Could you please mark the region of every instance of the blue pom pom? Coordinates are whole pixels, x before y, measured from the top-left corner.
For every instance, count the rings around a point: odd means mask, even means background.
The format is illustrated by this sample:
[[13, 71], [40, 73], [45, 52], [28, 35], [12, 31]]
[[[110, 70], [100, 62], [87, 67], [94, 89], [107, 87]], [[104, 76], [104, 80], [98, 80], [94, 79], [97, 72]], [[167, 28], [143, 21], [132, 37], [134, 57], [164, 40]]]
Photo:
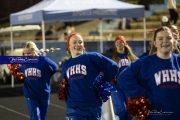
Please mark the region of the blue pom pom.
[[109, 98], [110, 94], [111, 96], [111, 91], [113, 87], [110, 82], [103, 80], [103, 76], [102, 75], [98, 75], [95, 80], [93, 84], [94, 84], [95, 89], [97, 92], [99, 98], [102, 102], [106, 102]]

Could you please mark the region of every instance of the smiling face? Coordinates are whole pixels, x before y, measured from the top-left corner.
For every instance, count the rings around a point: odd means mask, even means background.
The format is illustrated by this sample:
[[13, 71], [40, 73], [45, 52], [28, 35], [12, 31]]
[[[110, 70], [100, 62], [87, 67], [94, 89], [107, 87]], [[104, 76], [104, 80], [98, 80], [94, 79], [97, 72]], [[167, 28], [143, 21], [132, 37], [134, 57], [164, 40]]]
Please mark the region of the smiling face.
[[115, 47], [118, 53], [124, 53], [125, 45], [125, 43], [121, 40], [117, 40], [115, 43]]
[[77, 34], [75, 35], [73, 35], [70, 39], [68, 48], [71, 54], [72, 58], [78, 57], [79, 55], [83, 54], [84, 50], [84, 42], [82, 36], [81, 36]]
[[161, 58], [169, 58], [171, 55], [173, 47], [174, 40], [172, 34], [170, 30], [165, 30], [157, 32], [154, 42], [154, 45], [157, 49], [157, 56], [159, 56]]

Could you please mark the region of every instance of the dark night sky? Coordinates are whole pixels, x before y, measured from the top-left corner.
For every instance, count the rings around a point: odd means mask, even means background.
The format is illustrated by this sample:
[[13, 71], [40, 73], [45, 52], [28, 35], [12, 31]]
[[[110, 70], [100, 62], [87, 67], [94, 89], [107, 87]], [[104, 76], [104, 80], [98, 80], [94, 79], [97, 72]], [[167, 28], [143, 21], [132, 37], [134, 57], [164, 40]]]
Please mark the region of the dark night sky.
[[9, 17], [11, 13], [14, 13], [25, 9], [31, 6], [32, 6], [37, 3], [43, 0], [0, 0], [0, 27], [2, 24], [9, 23]]

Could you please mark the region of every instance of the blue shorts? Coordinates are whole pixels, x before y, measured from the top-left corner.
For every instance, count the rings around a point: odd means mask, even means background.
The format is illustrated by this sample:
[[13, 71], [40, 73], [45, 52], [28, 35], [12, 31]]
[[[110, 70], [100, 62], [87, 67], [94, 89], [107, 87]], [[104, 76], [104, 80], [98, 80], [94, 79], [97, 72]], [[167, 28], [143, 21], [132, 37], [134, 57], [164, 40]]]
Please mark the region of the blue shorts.
[[43, 99], [42, 101], [41, 99], [37, 100], [32, 99], [28, 98], [26, 98], [26, 101], [28, 109], [30, 115], [30, 119], [33, 120], [45, 120], [45, 119], [47, 112], [50, 101], [49, 99], [45, 100]]
[[67, 108], [66, 112], [67, 118], [66, 116], [66, 120], [102, 120], [102, 104], [101, 106], [91, 107], [77, 107]]

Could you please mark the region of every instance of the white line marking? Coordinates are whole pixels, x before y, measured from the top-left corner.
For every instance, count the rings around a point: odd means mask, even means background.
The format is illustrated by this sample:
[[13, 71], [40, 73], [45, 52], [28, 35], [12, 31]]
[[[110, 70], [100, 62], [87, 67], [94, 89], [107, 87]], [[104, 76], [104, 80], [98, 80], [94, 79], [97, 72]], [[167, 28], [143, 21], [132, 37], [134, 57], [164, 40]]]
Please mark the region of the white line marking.
[[64, 107], [60, 106], [56, 104], [50, 103], [51, 106], [57, 107], [63, 109], [67, 109]]
[[14, 113], [18, 114], [27, 118], [31, 118], [29, 116], [16, 111], [12, 109], [10, 109], [1, 105], [0, 106], [1, 108], [5, 109]]

